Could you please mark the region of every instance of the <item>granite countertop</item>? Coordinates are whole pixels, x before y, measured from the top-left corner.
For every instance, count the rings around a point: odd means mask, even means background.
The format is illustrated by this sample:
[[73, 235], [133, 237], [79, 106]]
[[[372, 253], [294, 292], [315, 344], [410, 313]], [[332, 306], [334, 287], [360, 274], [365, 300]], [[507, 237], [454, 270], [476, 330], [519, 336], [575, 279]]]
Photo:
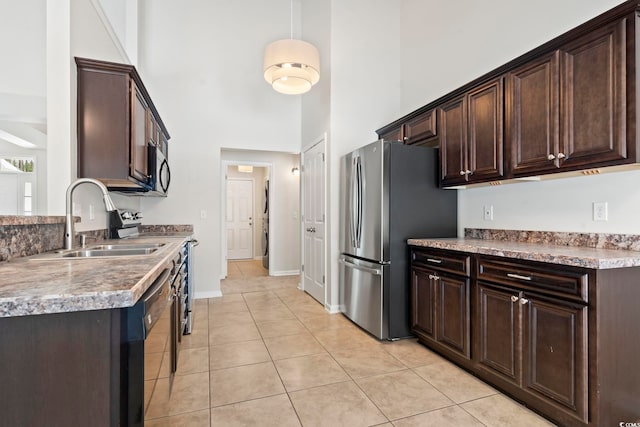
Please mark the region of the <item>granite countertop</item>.
[[466, 238], [442, 238], [440, 239], [408, 239], [408, 245], [432, 248], [452, 250], [463, 252], [505, 257], [519, 259], [595, 269], [608, 269], [640, 266], [640, 251], [616, 249], [606, 249], [571, 246], [564, 246], [545, 243], [534, 243]]
[[98, 244], [108, 244], [123, 245], [135, 243], [165, 243], [162, 247], [149, 255], [120, 256], [104, 258], [64, 259], [47, 259], [47, 254], [18, 258], [0, 264], [0, 317], [7, 317], [77, 311], [119, 308], [133, 306], [174, 257], [178, 249], [192, 233], [166, 233], [162, 236], [152, 236], [142, 235], [136, 238], [109, 240], [97, 243], [91, 242], [88, 247]]

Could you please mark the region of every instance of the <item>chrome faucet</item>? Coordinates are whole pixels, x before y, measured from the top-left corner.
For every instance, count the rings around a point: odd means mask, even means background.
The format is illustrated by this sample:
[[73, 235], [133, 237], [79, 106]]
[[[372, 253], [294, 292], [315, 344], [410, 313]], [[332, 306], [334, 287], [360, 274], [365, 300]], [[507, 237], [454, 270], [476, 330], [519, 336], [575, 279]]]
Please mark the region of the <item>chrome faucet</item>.
[[[102, 192], [105, 206], [107, 212], [118, 211], [110, 196], [106, 187], [103, 183], [95, 179], [87, 178], [80, 178], [70, 184], [66, 193], [66, 209], [65, 232], [65, 249], [73, 249], [74, 229], [74, 224], [72, 216], [72, 194], [77, 186], [84, 183], [91, 183], [99, 187]], [[109, 216], [107, 216], [107, 222], [110, 221]], [[107, 229], [109, 228], [109, 224], [107, 224]]]

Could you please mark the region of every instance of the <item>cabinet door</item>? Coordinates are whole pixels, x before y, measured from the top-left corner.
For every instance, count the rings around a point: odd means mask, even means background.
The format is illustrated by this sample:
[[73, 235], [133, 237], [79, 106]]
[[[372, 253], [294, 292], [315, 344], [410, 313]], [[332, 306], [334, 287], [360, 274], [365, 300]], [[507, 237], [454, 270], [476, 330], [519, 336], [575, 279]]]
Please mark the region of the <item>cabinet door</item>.
[[404, 125], [404, 132], [403, 141], [407, 144], [418, 144], [436, 136], [436, 110], [429, 110], [410, 120]]
[[526, 295], [522, 298], [524, 339], [523, 344], [523, 354], [525, 374], [523, 380], [523, 387], [530, 392], [560, 404], [570, 412], [587, 422], [587, 355], [587, 307], [579, 304], [568, 303], [563, 301]]
[[529, 175], [533, 173], [553, 170], [558, 168], [558, 161], [557, 157], [559, 142], [559, 80], [558, 61], [559, 51], [554, 52], [509, 73], [508, 78], [506, 138], [507, 146], [511, 145], [510, 158], [510, 165], [513, 176]]
[[561, 92], [562, 114], [561, 123], [563, 139], [561, 149], [557, 156], [562, 157], [561, 166], [569, 168], [621, 160], [627, 158], [626, 115], [627, 107], [626, 66], [626, 30], [627, 18], [592, 32], [561, 49]]
[[518, 309], [517, 301], [519, 300], [518, 291], [490, 287], [478, 282], [477, 291], [477, 306], [476, 315], [478, 351], [477, 356], [480, 368], [497, 375], [506, 380], [518, 385], [520, 381], [520, 364], [518, 358], [519, 352]]
[[468, 158], [466, 171], [469, 181], [475, 181], [499, 178], [503, 177], [503, 111], [504, 107], [503, 92], [503, 79], [500, 77], [468, 93]]
[[404, 139], [404, 125], [400, 125], [400, 126], [389, 131], [383, 134], [379, 135], [379, 139], [382, 139], [386, 141], [403, 141]]
[[435, 297], [434, 293], [435, 289], [434, 283], [432, 279], [433, 273], [417, 269], [412, 269], [411, 288], [411, 325], [412, 331], [422, 337], [434, 339], [434, 322], [435, 314], [434, 309]]
[[469, 307], [469, 278], [462, 278], [448, 277], [439, 275], [435, 281], [437, 289], [436, 293], [437, 297], [436, 309], [437, 317], [437, 329], [436, 340], [441, 344], [458, 353], [466, 358], [470, 358]]
[[443, 185], [448, 185], [464, 183], [467, 181], [467, 141], [466, 97], [460, 97], [440, 107], [440, 119], [441, 123], [440, 132], [441, 177]]
[[148, 107], [142, 95], [138, 90], [136, 86], [132, 83], [131, 92], [132, 111], [131, 124], [130, 163], [130, 176], [145, 184], [149, 182], [147, 138], [147, 121]]

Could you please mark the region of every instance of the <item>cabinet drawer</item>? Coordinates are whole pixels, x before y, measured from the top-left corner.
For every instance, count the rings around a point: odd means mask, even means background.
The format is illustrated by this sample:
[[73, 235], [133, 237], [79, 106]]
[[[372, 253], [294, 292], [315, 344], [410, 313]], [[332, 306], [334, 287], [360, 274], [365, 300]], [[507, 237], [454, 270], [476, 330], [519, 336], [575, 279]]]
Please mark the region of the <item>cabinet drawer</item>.
[[556, 267], [550, 264], [541, 265], [497, 260], [479, 256], [477, 264], [477, 279], [481, 280], [523, 288], [537, 291], [543, 293], [561, 296], [584, 302], [588, 302], [588, 274], [585, 270], [573, 267], [559, 265]]
[[470, 276], [470, 257], [469, 255], [450, 252], [430, 251], [423, 251], [414, 249], [411, 253], [411, 261], [413, 266], [419, 266], [460, 274], [466, 276]]

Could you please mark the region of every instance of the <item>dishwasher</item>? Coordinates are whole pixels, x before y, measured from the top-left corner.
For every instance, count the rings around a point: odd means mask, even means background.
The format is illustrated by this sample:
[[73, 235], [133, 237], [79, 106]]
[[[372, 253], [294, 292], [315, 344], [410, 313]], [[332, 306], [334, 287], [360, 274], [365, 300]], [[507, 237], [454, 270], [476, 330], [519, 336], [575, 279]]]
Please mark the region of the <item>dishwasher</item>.
[[120, 377], [120, 406], [121, 410], [120, 419], [125, 421], [126, 426], [143, 426], [150, 408], [154, 411], [165, 411], [154, 402], [167, 403], [171, 388], [175, 371], [176, 348], [172, 339], [172, 312], [175, 308], [174, 301], [175, 296], [171, 286], [171, 269], [166, 268], [133, 307], [122, 310], [123, 341], [121, 347], [121, 355], [122, 367]]

